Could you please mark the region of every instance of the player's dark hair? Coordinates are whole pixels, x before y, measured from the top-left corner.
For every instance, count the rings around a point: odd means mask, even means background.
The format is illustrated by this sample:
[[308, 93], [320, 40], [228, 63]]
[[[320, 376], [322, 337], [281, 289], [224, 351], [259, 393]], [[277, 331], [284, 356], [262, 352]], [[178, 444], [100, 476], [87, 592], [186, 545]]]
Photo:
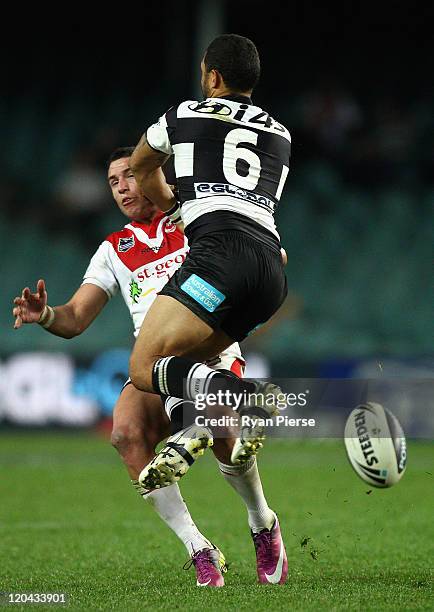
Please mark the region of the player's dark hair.
[[107, 168], [109, 167], [112, 162], [118, 159], [129, 157], [133, 154], [135, 148], [134, 146], [130, 146], [128, 147], [119, 147], [114, 150], [109, 157], [107, 161]]
[[210, 44], [205, 52], [204, 61], [206, 71], [209, 72], [213, 69], [217, 70], [222, 76], [225, 83], [228, 87], [236, 92], [245, 92], [254, 89], [260, 77], [260, 61], [257, 49], [253, 42], [249, 38], [234, 34], [224, 34], [214, 39]]

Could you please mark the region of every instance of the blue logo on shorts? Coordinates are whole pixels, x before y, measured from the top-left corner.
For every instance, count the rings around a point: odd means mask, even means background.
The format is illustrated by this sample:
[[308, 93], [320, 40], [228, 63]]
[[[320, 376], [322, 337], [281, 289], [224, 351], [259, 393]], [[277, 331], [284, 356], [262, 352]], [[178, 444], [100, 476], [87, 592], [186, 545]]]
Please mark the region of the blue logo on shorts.
[[225, 300], [226, 296], [219, 291], [207, 282], [195, 274], [193, 274], [181, 285], [181, 289], [195, 300], [209, 312], [214, 312], [217, 307]]

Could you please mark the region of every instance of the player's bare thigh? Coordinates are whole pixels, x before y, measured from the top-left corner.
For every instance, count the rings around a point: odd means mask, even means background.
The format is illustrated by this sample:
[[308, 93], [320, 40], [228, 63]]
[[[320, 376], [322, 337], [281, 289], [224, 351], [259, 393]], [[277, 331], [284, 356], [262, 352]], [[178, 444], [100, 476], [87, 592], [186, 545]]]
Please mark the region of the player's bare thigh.
[[113, 420], [112, 443], [118, 450], [126, 465], [131, 477], [136, 478], [145, 464], [149, 462], [154, 455], [155, 446], [163, 439], [170, 435], [170, 425], [169, 420], [163, 408], [161, 398], [157, 395], [139, 391], [131, 383], [122, 390], [113, 412]]
[[158, 295], [147, 313], [143, 322], [130, 359], [130, 374], [133, 384], [138, 388], [144, 391], [152, 391], [152, 366], [158, 358], [171, 355], [180, 356], [187, 356], [198, 361], [204, 361], [214, 357], [234, 342], [222, 331], [213, 329], [185, 306], [170, 296]]

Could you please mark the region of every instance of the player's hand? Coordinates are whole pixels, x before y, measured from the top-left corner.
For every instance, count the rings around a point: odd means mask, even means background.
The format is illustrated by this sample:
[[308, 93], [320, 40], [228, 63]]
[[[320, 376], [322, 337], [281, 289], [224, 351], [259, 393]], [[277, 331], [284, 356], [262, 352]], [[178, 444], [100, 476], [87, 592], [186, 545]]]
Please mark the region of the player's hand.
[[45, 281], [41, 279], [37, 284], [36, 292], [32, 294], [28, 287], [23, 289], [21, 297], [16, 297], [14, 300], [13, 316], [15, 317], [14, 329], [18, 329], [25, 323], [37, 323], [47, 303], [47, 293], [45, 285]]
[[284, 248], [282, 246], [281, 251], [281, 256], [283, 265], [286, 266], [288, 262], [287, 254]]

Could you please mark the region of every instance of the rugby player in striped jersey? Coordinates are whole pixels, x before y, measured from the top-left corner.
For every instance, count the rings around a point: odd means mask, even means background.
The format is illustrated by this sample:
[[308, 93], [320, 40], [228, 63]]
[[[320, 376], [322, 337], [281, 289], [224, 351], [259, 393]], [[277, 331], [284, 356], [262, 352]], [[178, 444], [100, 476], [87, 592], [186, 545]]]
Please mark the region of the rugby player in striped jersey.
[[[129, 165], [132, 146], [116, 150], [111, 156], [108, 165], [108, 180], [116, 203], [129, 222], [122, 230], [115, 232], [106, 238], [95, 253], [84, 276], [83, 284], [66, 304], [53, 307], [49, 306], [45, 282], [40, 279], [33, 294], [27, 286], [14, 301], [15, 328], [20, 328], [23, 324], [38, 323], [50, 333], [65, 338], [72, 338], [85, 331], [102, 310], [110, 298], [120, 290], [133, 320], [136, 336], [146, 313], [159, 291], [185, 259], [188, 247], [183, 233], [140, 192]], [[138, 477], [144, 466], [154, 458], [156, 444], [170, 434], [169, 418], [174, 417], [181, 401], [170, 397], [165, 403], [166, 414], [161, 399], [156, 395], [138, 390], [128, 381], [123, 388], [114, 410], [112, 442], [124, 461], [134, 487], [152, 506], [162, 519], [184, 543], [195, 567], [198, 586], [224, 586], [225, 559], [221, 552], [200, 532], [191, 517], [176, 482], [170, 486], [149, 491], [138, 482]], [[275, 515], [267, 504], [254, 458], [242, 465], [234, 466], [229, 463], [233, 440], [226, 438], [216, 438], [213, 449], [222, 475], [242, 498], [248, 511], [248, 520], [257, 552], [257, 569], [260, 582], [279, 582], [286, 578], [287, 566], [282, 543], [277, 554], [277, 565], [272, 559], [273, 546], [270, 529], [275, 521]], [[229, 371], [238, 376], [242, 376], [244, 362], [237, 344], [233, 344], [213, 360], [213, 367]], [[201, 428], [196, 428], [194, 435], [201, 437]]]

